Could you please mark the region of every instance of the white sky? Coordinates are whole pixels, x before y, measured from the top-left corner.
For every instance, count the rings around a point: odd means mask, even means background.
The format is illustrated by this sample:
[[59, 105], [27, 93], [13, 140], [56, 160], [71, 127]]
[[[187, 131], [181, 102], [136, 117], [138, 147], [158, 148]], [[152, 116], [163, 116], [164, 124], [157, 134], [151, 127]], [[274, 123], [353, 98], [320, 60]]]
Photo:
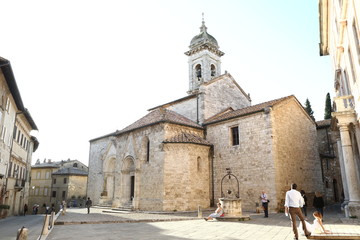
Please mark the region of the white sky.
[[56, 161], [69, 158], [76, 159], [88, 164], [89, 140], [122, 129], [147, 114], [147, 109], [185, 96], [188, 89], [188, 66], [186, 52], [192, 38], [199, 33], [203, 11], [208, 32], [217, 39], [221, 51], [226, 52], [222, 59], [222, 72], [227, 70], [244, 90], [251, 95], [254, 104], [294, 94], [303, 105], [308, 97], [317, 120], [323, 120], [326, 93], [333, 95], [333, 78], [330, 57], [319, 57], [318, 1], [288, 0], [203, 0], [153, 0], [111, 1], [107, 0], [17, 1], [0, 0], [0, 18], [1, 22], [0, 55], [10, 61], [25, 106], [30, 112], [40, 131], [31, 133], [39, 139], [40, 146], [33, 156], [33, 163], [38, 159], [51, 159]]

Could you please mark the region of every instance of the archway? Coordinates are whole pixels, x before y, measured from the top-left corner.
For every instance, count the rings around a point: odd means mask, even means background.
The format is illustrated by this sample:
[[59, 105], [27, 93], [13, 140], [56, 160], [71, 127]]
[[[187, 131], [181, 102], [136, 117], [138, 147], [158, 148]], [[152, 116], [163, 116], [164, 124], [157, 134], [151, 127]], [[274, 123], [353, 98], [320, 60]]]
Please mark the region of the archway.
[[123, 161], [121, 173], [122, 173], [122, 197], [124, 205], [130, 203], [131, 205], [133, 200], [136, 196], [135, 195], [135, 181], [136, 183], [135, 174], [135, 164], [134, 160], [131, 156], [127, 156]]
[[115, 186], [115, 166], [116, 158], [114, 157], [110, 157], [105, 160], [103, 164], [103, 189], [101, 195], [101, 202], [102, 204], [111, 205], [114, 198]]

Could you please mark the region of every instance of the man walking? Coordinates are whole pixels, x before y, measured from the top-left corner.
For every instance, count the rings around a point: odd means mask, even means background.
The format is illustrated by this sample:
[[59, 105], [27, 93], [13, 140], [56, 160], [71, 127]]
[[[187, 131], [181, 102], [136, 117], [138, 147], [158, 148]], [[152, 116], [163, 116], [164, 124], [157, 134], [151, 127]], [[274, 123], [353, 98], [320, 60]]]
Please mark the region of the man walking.
[[87, 208], [87, 212], [89, 215], [90, 211], [90, 208], [92, 204], [92, 200], [91, 202], [90, 198], [89, 196], [85, 204]]
[[297, 186], [294, 182], [291, 186], [291, 190], [290, 190], [286, 192], [285, 201], [285, 213], [289, 213], [292, 223], [293, 230], [295, 237], [294, 239], [298, 240], [298, 232], [296, 224], [296, 216], [298, 216], [302, 223], [303, 230], [305, 234], [305, 236], [309, 236], [311, 234], [306, 228], [305, 219], [303, 215], [302, 214], [301, 208], [303, 207], [304, 201], [304, 200], [300, 193], [296, 190]]

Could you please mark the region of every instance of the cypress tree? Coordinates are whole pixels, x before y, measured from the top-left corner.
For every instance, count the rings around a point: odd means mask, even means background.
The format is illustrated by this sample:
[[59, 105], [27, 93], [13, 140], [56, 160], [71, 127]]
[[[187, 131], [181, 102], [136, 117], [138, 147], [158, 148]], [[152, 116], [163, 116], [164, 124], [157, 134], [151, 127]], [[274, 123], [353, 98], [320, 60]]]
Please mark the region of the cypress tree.
[[327, 93], [326, 98], [325, 104], [325, 108], [324, 119], [331, 119], [331, 113], [332, 109], [330, 95], [331, 94]]
[[306, 111], [313, 120], [315, 121], [315, 119], [313, 115], [314, 113], [311, 107], [310, 101], [309, 101], [307, 97], [305, 104], [305, 109]]

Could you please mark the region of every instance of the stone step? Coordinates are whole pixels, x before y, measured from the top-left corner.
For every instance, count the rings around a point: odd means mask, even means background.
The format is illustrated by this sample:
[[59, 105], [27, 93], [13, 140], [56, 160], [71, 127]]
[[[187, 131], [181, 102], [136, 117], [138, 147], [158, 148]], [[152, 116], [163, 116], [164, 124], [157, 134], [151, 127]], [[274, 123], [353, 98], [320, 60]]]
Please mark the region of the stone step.
[[214, 218], [215, 220], [220, 221], [246, 221], [250, 220], [250, 216], [223, 216], [225, 217], [220, 217]]

